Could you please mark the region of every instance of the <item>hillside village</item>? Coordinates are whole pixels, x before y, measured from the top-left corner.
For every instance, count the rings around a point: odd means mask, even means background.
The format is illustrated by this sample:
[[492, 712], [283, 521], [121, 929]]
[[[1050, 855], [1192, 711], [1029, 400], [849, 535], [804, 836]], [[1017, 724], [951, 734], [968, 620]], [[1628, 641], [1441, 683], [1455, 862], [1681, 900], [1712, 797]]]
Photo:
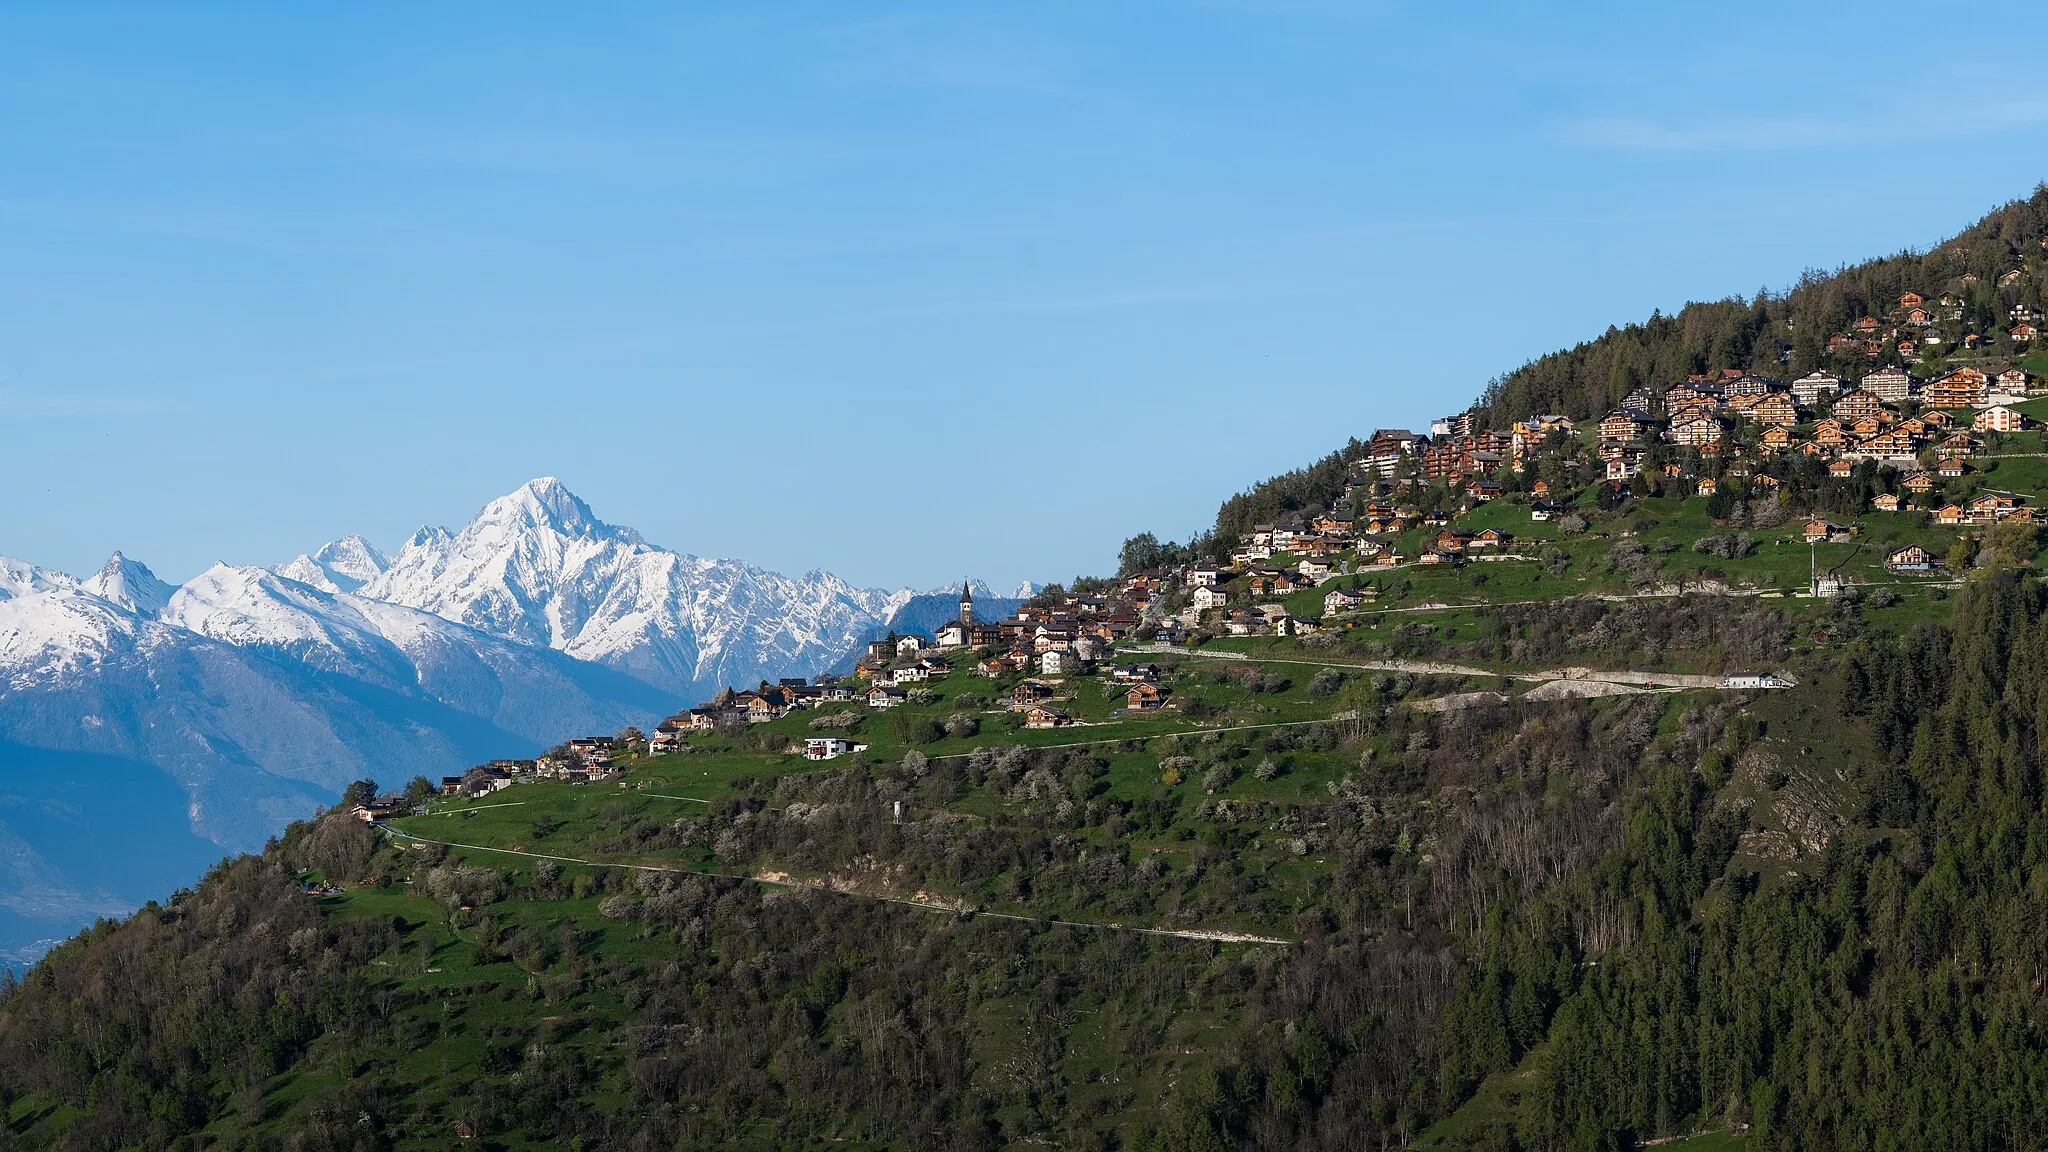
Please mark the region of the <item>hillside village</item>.
[[[957, 618], [927, 634], [891, 632], [866, 644], [850, 674], [736, 687], [665, 719], [650, 733], [579, 737], [534, 760], [496, 760], [440, 781], [443, 794], [481, 794], [523, 779], [613, 780], [613, 755], [689, 752], [693, 736], [732, 734], [809, 711], [811, 732], [788, 748], [816, 761], [867, 751], [850, 733], [860, 716], [938, 701], [934, 682], [957, 676], [992, 682], [980, 698], [1024, 729], [1068, 728], [1119, 716], [1178, 711], [1172, 685], [1142, 653], [1183, 651], [1228, 638], [1304, 638], [1378, 629], [1381, 610], [1412, 611], [1463, 569], [1519, 560], [1530, 581], [1571, 572], [1549, 595], [1610, 592], [1600, 579], [1622, 575], [1637, 592], [1660, 586], [1614, 558], [1676, 551], [1672, 537], [1650, 535], [1660, 508], [1669, 527], [1695, 522], [1693, 587], [1834, 598], [1881, 577], [1930, 578], [1973, 563], [2002, 524], [2032, 554], [2035, 492], [2007, 490], [1988, 481], [2026, 473], [2025, 488], [2048, 487], [2048, 461], [2038, 429], [2043, 381], [2020, 366], [1960, 366], [1927, 380], [1891, 365], [1850, 380], [1818, 371], [1788, 383], [1732, 369], [1633, 392], [1596, 422], [1546, 414], [1487, 429], [1477, 409], [1433, 422], [1427, 433], [1382, 428], [1351, 447], [1341, 489], [1292, 513], [1162, 564], [1046, 591], [1001, 620], [982, 620], [964, 583]], [[1788, 548], [1810, 545], [1806, 580], [1757, 581], [1741, 571], [1760, 546], [1752, 532]], [[1104, 718], [1079, 717], [1071, 707], [1079, 677], [1098, 677], [1115, 705]], [[1606, 548], [1603, 570], [1572, 573], [1574, 541]], [[1514, 585], [1481, 574], [1452, 586], [1491, 601]], [[1860, 564], [1818, 563], [1820, 545], [1846, 545]], [[1932, 312], [1911, 292], [1899, 300], [1907, 325]]]

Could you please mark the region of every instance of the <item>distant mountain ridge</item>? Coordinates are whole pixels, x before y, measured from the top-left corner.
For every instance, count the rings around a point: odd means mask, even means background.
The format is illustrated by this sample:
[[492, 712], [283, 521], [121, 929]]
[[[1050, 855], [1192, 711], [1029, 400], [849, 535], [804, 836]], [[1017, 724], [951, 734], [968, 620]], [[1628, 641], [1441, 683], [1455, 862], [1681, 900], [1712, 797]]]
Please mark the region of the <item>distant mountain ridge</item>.
[[891, 616], [913, 597], [908, 590], [859, 589], [821, 570], [790, 578], [731, 560], [704, 559], [651, 546], [636, 531], [604, 523], [558, 480], [545, 476], [491, 502], [460, 530], [423, 529], [358, 590], [366, 598], [414, 607], [502, 637], [612, 667], [678, 696], [709, 695], [722, 686], [814, 671]]
[[[394, 786], [415, 774], [438, 776], [493, 756], [531, 754], [567, 736], [643, 725], [722, 686], [826, 671], [854, 646], [893, 627], [912, 629], [942, 601], [946, 619], [956, 612], [958, 585], [927, 599], [910, 590], [858, 589], [824, 571], [791, 578], [729, 560], [707, 560], [655, 547], [631, 529], [606, 524], [558, 480], [541, 477], [490, 503], [460, 529], [422, 528], [393, 556], [352, 535], [272, 568], [219, 564], [177, 588], [119, 552], [87, 579], [0, 557], [0, 895], [0, 955], [9, 951], [11, 923], [47, 924], [60, 936], [91, 916], [131, 905], [189, 879], [191, 851], [157, 850], [165, 865], [127, 853], [133, 834], [108, 838], [122, 884], [67, 879], [78, 836], [97, 837], [91, 807], [57, 806], [35, 786], [67, 754], [135, 796], [180, 797], [155, 818], [196, 844], [249, 849], [364, 775]], [[135, 783], [155, 778], [175, 784], [171, 794]], [[991, 611], [1016, 603], [988, 595]]]

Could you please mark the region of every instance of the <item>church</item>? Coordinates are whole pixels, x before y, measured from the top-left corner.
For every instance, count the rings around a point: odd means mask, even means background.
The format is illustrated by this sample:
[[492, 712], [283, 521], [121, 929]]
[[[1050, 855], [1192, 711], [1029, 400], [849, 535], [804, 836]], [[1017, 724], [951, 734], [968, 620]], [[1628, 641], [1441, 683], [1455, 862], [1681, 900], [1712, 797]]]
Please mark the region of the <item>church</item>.
[[973, 596], [968, 582], [963, 582], [959, 604], [958, 618], [938, 628], [934, 638], [936, 647], [945, 648], [999, 645], [1003, 639], [1000, 626], [978, 622], [975, 618]]

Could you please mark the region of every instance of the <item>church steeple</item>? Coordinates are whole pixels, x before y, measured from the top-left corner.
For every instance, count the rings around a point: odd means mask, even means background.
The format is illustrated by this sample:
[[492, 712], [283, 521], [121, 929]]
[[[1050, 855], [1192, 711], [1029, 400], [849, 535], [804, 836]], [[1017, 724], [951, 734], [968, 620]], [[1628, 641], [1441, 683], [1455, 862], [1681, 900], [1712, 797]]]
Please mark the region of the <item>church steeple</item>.
[[974, 618], [973, 599], [968, 581], [963, 581], [960, 603], [959, 621], [963, 625], [972, 625]]

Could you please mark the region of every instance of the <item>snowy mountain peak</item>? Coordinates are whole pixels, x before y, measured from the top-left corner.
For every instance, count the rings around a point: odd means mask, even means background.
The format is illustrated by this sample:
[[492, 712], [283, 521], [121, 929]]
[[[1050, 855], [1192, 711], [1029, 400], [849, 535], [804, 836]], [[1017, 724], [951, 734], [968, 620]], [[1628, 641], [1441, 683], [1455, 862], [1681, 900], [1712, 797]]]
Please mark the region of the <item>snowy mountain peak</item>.
[[464, 530], [463, 536], [490, 527], [529, 531], [542, 531], [573, 539], [618, 539], [640, 544], [637, 533], [607, 524], [598, 519], [587, 504], [554, 477], [541, 477], [527, 482], [511, 493], [490, 502]]
[[67, 574], [6, 557], [0, 557], [0, 601], [39, 592], [76, 588], [77, 581]]
[[855, 589], [825, 572], [790, 578], [732, 561], [702, 559], [649, 545], [636, 531], [607, 524], [557, 479], [543, 476], [490, 503], [457, 532], [423, 528], [380, 573], [357, 590], [361, 597], [417, 608], [497, 636], [556, 649], [576, 658], [605, 664], [672, 693], [707, 692], [722, 684], [822, 670], [900, 607], [910, 593]]
[[326, 545], [314, 553], [302, 555], [273, 570], [281, 576], [329, 592], [352, 592], [387, 569], [390, 564], [389, 558], [360, 535], [350, 535]]
[[143, 616], [156, 617], [163, 611], [175, 591], [174, 587], [156, 577], [146, 565], [128, 558], [117, 550], [96, 574], [81, 583], [82, 590]]

